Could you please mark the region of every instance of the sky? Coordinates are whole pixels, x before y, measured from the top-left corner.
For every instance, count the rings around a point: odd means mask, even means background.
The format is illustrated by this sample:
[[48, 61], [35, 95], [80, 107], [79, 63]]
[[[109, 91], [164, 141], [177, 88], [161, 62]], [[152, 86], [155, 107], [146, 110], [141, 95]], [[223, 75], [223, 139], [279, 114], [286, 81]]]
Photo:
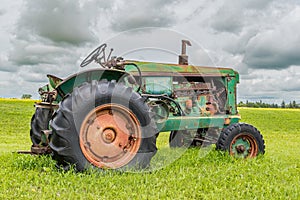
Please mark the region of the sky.
[[189, 39], [193, 46], [186, 48], [191, 64], [196, 65], [232, 67], [240, 73], [240, 83], [238, 87], [238, 101], [262, 101], [270, 103], [277, 103], [295, 101], [300, 102], [300, 0], [214, 0], [210, 1], [200, 0], [110, 0], [5, 0], [1, 0], [0, 15], [0, 97], [8, 97], [19, 98], [24, 94], [31, 94], [34, 98], [38, 98], [37, 88], [47, 83], [47, 74], [52, 74], [64, 78], [81, 70], [79, 64], [89, 52], [102, 43], [107, 43], [110, 48], [114, 48], [113, 54], [128, 59], [135, 59], [162, 62], [177, 63], [180, 52], [181, 39]]

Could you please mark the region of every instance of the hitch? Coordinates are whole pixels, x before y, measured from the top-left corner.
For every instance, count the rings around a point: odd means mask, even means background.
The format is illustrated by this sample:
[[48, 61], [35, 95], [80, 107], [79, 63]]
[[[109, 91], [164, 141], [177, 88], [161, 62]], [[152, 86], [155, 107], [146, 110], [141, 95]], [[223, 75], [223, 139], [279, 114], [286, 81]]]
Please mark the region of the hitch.
[[43, 155], [50, 154], [52, 153], [52, 151], [49, 146], [31, 146], [31, 150], [29, 151], [19, 151], [16, 153], [21, 154], [39, 155]]
[[40, 155], [51, 154], [52, 152], [51, 148], [49, 146], [49, 137], [52, 133], [52, 131], [50, 130], [42, 130], [41, 133], [41, 142], [40, 144], [36, 146], [32, 145], [31, 147], [31, 151], [19, 151], [16, 153], [23, 154]]

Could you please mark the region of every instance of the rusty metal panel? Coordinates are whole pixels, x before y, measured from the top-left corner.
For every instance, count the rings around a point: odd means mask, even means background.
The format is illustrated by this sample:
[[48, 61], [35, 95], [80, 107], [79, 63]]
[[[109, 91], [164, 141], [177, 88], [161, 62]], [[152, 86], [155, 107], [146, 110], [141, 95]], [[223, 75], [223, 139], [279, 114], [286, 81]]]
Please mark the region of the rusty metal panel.
[[[205, 76], [226, 76], [237, 77], [238, 79], [237, 72], [230, 68], [210, 67], [203, 66], [183, 65], [174, 64], [158, 63], [149, 62], [131, 61], [125, 61], [125, 63], [134, 63], [139, 67], [142, 72], [143, 75], [155, 75], [159, 76], [166, 75], [176, 76], [180, 75], [185, 76], [200, 76], [198, 75]], [[127, 67], [126, 70], [130, 72], [136, 72], [135, 68], [133, 68]]]

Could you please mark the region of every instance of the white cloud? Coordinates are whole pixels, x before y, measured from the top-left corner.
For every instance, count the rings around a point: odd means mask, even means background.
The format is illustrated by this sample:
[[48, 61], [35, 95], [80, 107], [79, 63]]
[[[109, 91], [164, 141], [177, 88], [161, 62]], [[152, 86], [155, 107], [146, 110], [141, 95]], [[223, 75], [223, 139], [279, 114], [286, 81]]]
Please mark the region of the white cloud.
[[176, 17], [170, 8], [174, 3], [174, 1], [168, 0], [165, 1], [155, 0], [150, 1], [146, 0], [135, 0], [131, 1], [118, 1], [112, 9], [111, 16], [112, 14], [111, 21], [111, 28], [115, 31], [123, 31], [131, 29], [139, 28], [144, 27], [169, 27], [175, 23], [175, 19]]
[[283, 100], [290, 101], [299, 99], [300, 93], [300, 66], [291, 66], [287, 69], [277, 70], [272, 70], [258, 69], [250, 70], [248, 75], [241, 75], [241, 82], [238, 89], [239, 93], [239, 97], [242, 99], [253, 99], [257, 100], [262, 99], [270, 99], [273, 101], [277, 99], [277, 103]]

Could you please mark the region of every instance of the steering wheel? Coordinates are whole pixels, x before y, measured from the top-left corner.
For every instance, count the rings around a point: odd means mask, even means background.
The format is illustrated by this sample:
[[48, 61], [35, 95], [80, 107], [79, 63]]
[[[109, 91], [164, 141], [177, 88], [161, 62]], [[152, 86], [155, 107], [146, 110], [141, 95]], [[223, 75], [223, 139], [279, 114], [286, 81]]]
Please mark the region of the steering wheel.
[[[103, 44], [101, 45], [95, 49], [81, 62], [80, 67], [84, 67], [88, 65], [93, 61], [95, 61], [100, 64], [101, 64], [101, 60], [104, 59], [105, 59], [105, 49], [107, 46], [107, 44]], [[99, 56], [102, 54], [102, 55], [100, 58]]]

